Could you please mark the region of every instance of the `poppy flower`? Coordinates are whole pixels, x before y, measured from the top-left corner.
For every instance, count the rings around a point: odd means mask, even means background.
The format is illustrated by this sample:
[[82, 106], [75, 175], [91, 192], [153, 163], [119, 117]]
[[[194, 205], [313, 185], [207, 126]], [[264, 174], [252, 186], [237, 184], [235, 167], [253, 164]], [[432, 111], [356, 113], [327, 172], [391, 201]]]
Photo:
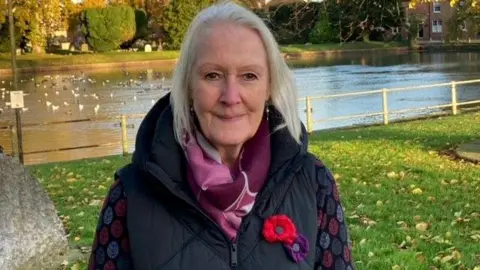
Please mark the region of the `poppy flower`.
[[264, 237], [267, 242], [272, 243], [278, 242], [290, 245], [294, 243], [297, 237], [297, 233], [296, 228], [294, 224], [288, 216], [284, 215], [275, 215], [270, 217], [265, 221], [262, 233]]
[[286, 249], [292, 260], [296, 263], [298, 263], [302, 261], [307, 257], [309, 250], [309, 243], [307, 239], [301, 234], [298, 234], [297, 238], [295, 240], [291, 245], [285, 244], [283, 245]]

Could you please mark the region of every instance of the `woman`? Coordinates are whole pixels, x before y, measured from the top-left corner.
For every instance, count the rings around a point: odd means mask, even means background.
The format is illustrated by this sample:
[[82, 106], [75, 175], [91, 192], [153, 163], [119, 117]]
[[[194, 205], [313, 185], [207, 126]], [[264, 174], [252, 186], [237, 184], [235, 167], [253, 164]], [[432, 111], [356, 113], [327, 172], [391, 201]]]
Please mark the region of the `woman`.
[[353, 269], [347, 231], [336, 185], [329, 171], [307, 151], [307, 136], [298, 116], [296, 89], [290, 72], [279, 52], [274, 38], [262, 21], [251, 12], [231, 2], [208, 7], [197, 16], [188, 30], [174, 75], [171, 94], [159, 100], [143, 121], [139, 129], [132, 163], [119, 171], [102, 210], [90, 261], [90, 269], [339, 269]]

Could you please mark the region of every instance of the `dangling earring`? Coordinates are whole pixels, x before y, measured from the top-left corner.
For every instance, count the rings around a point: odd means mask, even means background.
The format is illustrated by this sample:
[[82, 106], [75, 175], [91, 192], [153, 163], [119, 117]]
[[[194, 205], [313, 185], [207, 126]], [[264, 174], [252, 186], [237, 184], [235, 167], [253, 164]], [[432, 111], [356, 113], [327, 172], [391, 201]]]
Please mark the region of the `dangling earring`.
[[266, 107], [265, 111], [266, 115], [266, 120], [269, 121], [269, 107], [268, 103], [265, 103], [265, 109]]
[[194, 114], [194, 110], [192, 105], [190, 105], [190, 112], [193, 117]]

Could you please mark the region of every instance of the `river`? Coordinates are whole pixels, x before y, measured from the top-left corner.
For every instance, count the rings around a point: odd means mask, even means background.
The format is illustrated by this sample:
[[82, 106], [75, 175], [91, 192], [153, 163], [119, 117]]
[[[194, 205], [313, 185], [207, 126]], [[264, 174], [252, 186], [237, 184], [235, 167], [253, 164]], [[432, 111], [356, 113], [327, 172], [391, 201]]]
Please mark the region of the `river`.
[[[19, 89], [25, 92], [25, 109], [22, 113], [22, 122], [27, 125], [23, 129], [25, 161], [29, 164], [103, 156], [121, 153], [121, 133], [117, 123], [110, 121], [79, 121], [77, 120], [146, 113], [157, 100], [168, 92], [170, 87], [171, 69], [152, 67], [103, 72], [85, 70], [69, 73], [58, 72], [53, 74], [19, 74]], [[480, 79], [480, 53], [427, 53], [385, 52], [370, 52], [326, 55], [312, 60], [288, 60], [298, 87], [299, 97], [328, 95], [379, 89], [402, 87], [476, 79]], [[311, 103], [315, 120], [355, 114], [382, 112], [382, 94], [374, 95], [315, 100]], [[388, 110], [395, 110], [451, 103], [451, 88], [447, 86], [425, 90], [390, 93], [388, 97]], [[11, 88], [11, 77], [0, 77], [0, 144], [9, 152], [11, 148], [10, 129], [1, 127], [14, 122], [16, 114], [5, 105], [9, 98], [8, 92]], [[314, 130], [334, 128], [382, 121], [378, 116], [352, 120], [324, 121], [315, 123]], [[480, 99], [480, 83], [457, 86], [459, 102]], [[130, 119], [128, 133], [131, 153], [134, 149], [133, 141], [141, 119]], [[61, 121], [77, 121], [70, 123], [51, 125], [27, 126], [34, 123], [58, 122]], [[426, 112], [418, 112], [405, 115], [391, 115], [392, 119], [416, 116]], [[299, 102], [299, 110], [303, 122], [305, 119], [305, 102]], [[46, 150], [72, 148], [70, 147], [84, 147], [79, 149], [41, 153]]]

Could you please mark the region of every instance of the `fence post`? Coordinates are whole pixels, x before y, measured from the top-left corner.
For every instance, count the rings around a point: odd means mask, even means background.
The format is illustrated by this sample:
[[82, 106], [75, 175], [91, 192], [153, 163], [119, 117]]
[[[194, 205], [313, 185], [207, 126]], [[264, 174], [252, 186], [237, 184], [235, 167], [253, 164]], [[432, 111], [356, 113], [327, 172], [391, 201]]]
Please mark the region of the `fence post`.
[[17, 138], [16, 126], [14, 125], [10, 125], [11, 138], [11, 142], [12, 154], [11, 152], [12, 157], [16, 157], [17, 154], [16, 151], [18, 149]]
[[312, 114], [311, 99], [308, 95], [306, 98], [306, 114], [307, 130], [308, 134], [311, 134], [313, 130], [313, 123]]
[[128, 146], [127, 127], [127, 119], [125, 115], [122, 115], [121, 118], [121, 124], [120, 124], [122, 132], [122, 148], [123, 156], [128, 156]]
[[388, 101], [387, 96], [388, 92], [386, 88], [384, 88], [382, 89], [383, 99], [383, 119], [384, 125], [388, 125], [389, 121], [388, 116]]
[[451, 83], [452, 102], [452, 111], [453, 115], [456, 115], [457, 113], [457, 98], [456, 87], [456, 83], [457, 82], [453, 81]]

